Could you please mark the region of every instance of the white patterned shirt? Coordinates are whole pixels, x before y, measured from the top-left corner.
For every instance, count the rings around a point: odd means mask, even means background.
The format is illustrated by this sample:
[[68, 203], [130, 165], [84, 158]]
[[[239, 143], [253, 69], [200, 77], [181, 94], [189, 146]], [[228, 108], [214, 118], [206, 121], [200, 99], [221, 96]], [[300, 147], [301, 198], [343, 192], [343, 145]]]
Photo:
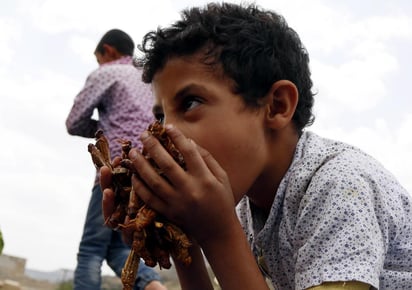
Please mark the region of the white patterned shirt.
[[312, 132], [304, 132], [298, 143], [293, 160], [278, 189], [268, 217], [265, 216], [244, 197], [237, 206], [238, 214], [256, 257], [262, 256], [266, 264], [268, 275], [275, 288], [280, 290], [305, 289], [329, 281], [360, 281], [382, 290], [403, 290], [412, 289], [412, 198], [387, 170], [373, 158], [354, 147], [344, 143], [322, 138]]

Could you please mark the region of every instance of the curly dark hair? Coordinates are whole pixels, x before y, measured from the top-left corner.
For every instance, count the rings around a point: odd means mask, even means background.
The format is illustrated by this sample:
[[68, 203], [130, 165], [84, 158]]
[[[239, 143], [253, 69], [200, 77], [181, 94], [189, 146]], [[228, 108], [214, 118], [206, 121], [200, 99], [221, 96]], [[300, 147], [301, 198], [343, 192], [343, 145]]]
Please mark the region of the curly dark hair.
[[225, 75], [234, 80], [234, 92], [242, 96], [246, 104], [257, 107], [274, 82], [281, 80], [289, 80], [295, 84], [299, 93], [299, 99], [293, 121], [299, 133], [304, 127], [312, 124], [314, 120], [312, 109], [314, 101], [309, 66], [309, 56], [298, 35], [287, 23], [283, 17], [272, 11], [264, 10], [254, 4], [243, 5], [224, 3], [209, 3], [203, 8], [189, 8], [181, 12], [182, 19], [167, 28], [159, 28], [146, 34], [138, 47], [144, 54], [140, 60], [143, 67], [143, 81], [147, 83], [152, 82], [153, 76], [160, 70], [171, 57], [189, 56], [205, 49], [204, 64], [212, 66], [220, 65]]

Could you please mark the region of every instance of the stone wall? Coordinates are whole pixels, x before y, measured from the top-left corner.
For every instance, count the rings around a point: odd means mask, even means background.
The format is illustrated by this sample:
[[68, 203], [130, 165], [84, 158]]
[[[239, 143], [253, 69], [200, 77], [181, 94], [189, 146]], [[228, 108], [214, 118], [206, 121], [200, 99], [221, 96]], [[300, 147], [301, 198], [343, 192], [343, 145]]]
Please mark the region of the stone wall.
[[26, 263], [26, 259], [7, 255], [4, 254], [0, 255], [0, 279], [15, 279], [15, 278], [24, 276], [25, 269]]

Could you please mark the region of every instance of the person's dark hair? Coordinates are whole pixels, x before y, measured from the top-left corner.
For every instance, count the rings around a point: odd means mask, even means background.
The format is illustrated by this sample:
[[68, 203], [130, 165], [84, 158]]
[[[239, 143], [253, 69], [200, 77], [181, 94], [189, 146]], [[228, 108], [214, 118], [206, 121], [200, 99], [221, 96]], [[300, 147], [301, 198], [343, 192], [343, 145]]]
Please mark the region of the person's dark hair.
[[138, 47], [144, 54], [140, 61], [143, 66], [143, 81], [150, 84], [155, 73], [163, 68], [168, 59], [175, 57], [191, 55], [205, 48], [204, 64], [212, 66], [220, 64], [225, 75], [233, 79], [235, 83], [234, 92], [242, 96], [247, 104], [251, 106], [259, 106], [259, 101], [268, 91], [274, 82], [285, 79], [294, 83], [297, 87], [299, 94], [299, 101], [293, 119], [295, 126], [299, 132], [306, 126], [312, 125], [314, 118], [312, 110], [314, 101], [309, 66], [309, 56], [298, 35], [293, 29], [288, 26], [284, 18], [274, 12], [263, 10], [253, 4], [245, 6], [226, 3], [211, 3], [202, 8], [189, 8], [181, 12], [182, 19], [176, 22], [168, 28], [159, 28], [146, 34]]
[[121, 30], [117, 29], [112, 29], [105, 33], [99, 42], [97, 46], [95, 51], [100, 53], [102, 54], [104, 53], [104, 49], [103, 45], [106, 44], [111, 46], [117, 49], [118, 52], [124, 55], [134, 56], [133, 55], [135, 47], [135, 44], [131, 37], [126, 33]]

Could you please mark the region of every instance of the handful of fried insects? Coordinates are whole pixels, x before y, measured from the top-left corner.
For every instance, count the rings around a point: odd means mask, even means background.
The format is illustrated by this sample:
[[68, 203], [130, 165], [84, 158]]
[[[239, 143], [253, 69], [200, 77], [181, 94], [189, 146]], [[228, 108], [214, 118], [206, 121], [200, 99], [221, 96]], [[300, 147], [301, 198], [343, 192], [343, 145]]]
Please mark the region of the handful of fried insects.
[[[133, 240], [130, 253], [122, 271], [121, 278], [124, 290], [132, 290], [141, 257], [147, 266], [154, 267], [158, 264], [160, 268], [170, 269], [170, 256], [186, 265], [191, 264], [191, 257], [189, 253], [190, 241], [184, 232], [178, 227], [156, 212], [139, 199], [131, 184], [131, 177], [135, 172], [127, 155], [132, 147], [131, 142], [123, 139], [119, 140], [122, 150], [122, 159], [119, 166], [112, 166], [108, 140], [100, 129], [95, 133], [96, 143], [87, 145], [96, 169], [106, 166], [112, 170], [112, 187], [115, 194], [115, 211], [105, 222], [106, 226], [124, 231], [129, 231], [133, 233]], [[162, 125], [158, 121], [149, 125], [148, 130], [153, 136], [157, 138], [164, 147], [179, 165], [185, 168], [184, 160], [167, 135]], [[157, 171], [162, 176], [161, 170], [143, 148], [143, 154]]]

